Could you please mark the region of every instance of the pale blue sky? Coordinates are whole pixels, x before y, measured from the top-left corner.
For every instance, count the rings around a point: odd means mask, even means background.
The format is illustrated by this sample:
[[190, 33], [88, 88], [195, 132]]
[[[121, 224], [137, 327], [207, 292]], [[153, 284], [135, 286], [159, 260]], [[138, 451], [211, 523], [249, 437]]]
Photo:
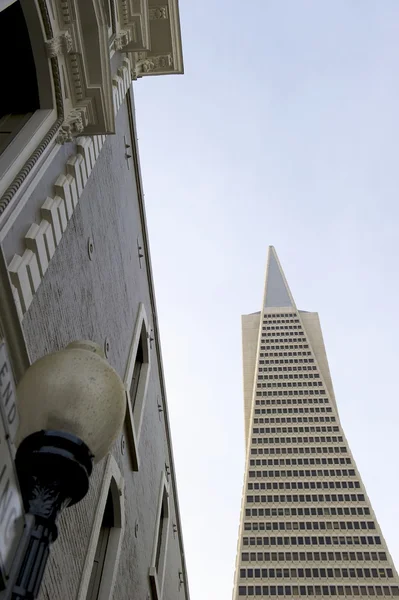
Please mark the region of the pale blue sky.
[[240, 314], [260, 310], [267, 246], [274, 244], [298, 307], [320, 314], [341, 420], [394, 559], [399, 565], [398, 388], [397, 384], [399, 324], [398, 294], [399, 223], [399, 2], [395, 0], [180, 0], [185, 76], [146, 78], [135, 85], [141, 159], [185, 545], [191, 600], [218, 600], [231, 599], [244, 465]]

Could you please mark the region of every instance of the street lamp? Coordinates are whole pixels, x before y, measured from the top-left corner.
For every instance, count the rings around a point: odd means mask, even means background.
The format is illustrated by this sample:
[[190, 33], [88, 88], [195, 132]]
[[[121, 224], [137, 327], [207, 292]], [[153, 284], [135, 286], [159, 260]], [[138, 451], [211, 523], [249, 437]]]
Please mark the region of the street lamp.
[[57, 537], [57, 517], [61, 510], [80, 501], [88, 491], [93, 462], [97, 462], [106, 455], [121, 430], [125, 413], [125, 393], [123, 384], [119, 376], [106, 360], [100, 347], [89, 340], [70, 343], [64, 350], [47, 355], [35, 362], [26, 372], [17, 389], [18, 406], [20, 422], [17, 440], [18, 447], [15, 462], [26, 512], [30, 515], [33, 523], [12, 593], [12, 600], [31, 600], [37, 597], [49, 554], [49, 546]]

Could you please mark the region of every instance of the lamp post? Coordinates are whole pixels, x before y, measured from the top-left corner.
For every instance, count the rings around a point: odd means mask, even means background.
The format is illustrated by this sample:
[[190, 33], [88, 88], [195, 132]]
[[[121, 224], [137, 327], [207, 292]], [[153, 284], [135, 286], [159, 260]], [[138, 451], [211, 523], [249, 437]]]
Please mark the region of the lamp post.
[[17, 440], [16, 467], [26, 512], [31, 515], [32, 525], [12, 593], [12, 600], [32, 600], [37, 597], [49, 554], [51, 544], [57, 537], [57, 516], [63, 509], [80, 501], [88, 491], [93, 464], [105, 456], [122, 428], [125, 412], [125, 393], [123, 384], [119, 376], [106, 360], [100, 346], [89, 341], [71, 343], [64, 350], [47, 355], [36, 362], [27, 370], [17, 389], [18, 406], [20, 422]]

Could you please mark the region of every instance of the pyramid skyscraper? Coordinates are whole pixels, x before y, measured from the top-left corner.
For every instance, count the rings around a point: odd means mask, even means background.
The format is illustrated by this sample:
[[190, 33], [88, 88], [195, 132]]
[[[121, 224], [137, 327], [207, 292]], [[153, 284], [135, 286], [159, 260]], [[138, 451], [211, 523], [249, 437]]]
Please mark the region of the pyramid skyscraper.
[[399, 596], [399, 578], [341, 426], [318, 315], [297, 309], [274, 248], [269, 247], [263, 305], [262, 311], [242, 316], [244, 401], [246, 460], [233, 598], [322, 598], [333, 596], [340, 598], [379, 596]]

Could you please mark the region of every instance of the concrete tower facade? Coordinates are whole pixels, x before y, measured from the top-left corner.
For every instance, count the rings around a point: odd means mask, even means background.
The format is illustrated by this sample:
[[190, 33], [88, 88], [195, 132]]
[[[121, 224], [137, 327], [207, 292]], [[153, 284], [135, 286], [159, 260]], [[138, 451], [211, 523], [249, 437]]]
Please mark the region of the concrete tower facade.
[[399, 596], [399, 578], [341, 426], [318, 315], [297, 309], [274, 248], [269, 247], [263, 306], [261, 312], [242, 316], [246, 461], [233, 598], [306, 597], [338, 597]]

